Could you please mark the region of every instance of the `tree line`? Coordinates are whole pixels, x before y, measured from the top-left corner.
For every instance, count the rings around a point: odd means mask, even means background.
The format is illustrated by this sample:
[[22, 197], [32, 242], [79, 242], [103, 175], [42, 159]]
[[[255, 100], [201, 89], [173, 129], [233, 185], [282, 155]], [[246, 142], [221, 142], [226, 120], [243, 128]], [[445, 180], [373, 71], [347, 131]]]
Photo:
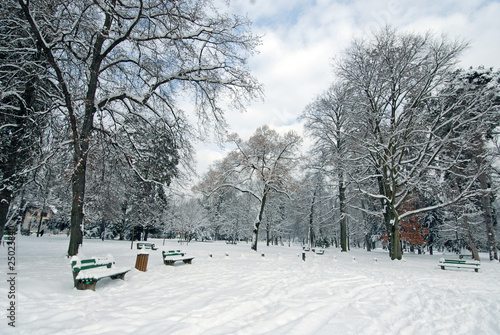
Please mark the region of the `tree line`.
[[[301, 116], [307, 133], [315, 142], [302, 161], [302, 174], [291, 172], [298, 164], [293, 159], [299, 159], [295, 146], [300, 140], [289, 132], [281, 139], [267, 127], [260, 128], [246, 143], [235, 142], [237, 149], [212, 167], [199, 187], [206, 197], [222, 200], [225, 188], [251, 194], [258, 204], [253, 227], [254, 244], [251, 248], [256, 249], [257, 233], [266, 201], [272, 196], [289, 202], [307, 232], [309, 243], [314, 244], [316, 236], [331, 237], [332, 232], [325, 233], [325, 227], [339, 225], [334, 230], [342, 251], [347, 251], [352, 230], [363, 231], [364, 239], [357, 234], [357, 239], [369, 248], [374, 238], [385, 240], [391, 259], [401, 259], [403, 247], [430, 247], [469, 248], [478, 260], [477, 242], [490, 253], [490, 259], [498, 259], [495, 237], [496, 216], [494, 202], [498, 186], [498, 152], [499, 96], [500, 72], [482, 68], [464, 70], [456, 69], [460, 53], [468, 46], [464, 41], [433, 37], [432, 33], [422, 34], [399, 32], [388, 25], [368, 39], [356, 39], [335, 61], [334, 69], [336, 80], [327, 90], [307, 106]], [[478, 242], [481, 233], [486, 242]], [[466, 237], [461, 243], [459, 235]]]
[[[100, 212], [103, 223], [109, 217], [115, 218], [118, 211], [129, 212], [132, 201], [137, 211], [148, 217], [148, 207], [166, 200], [166, 191], [172, 179], [179, 177], [182, 164], [188, 166], [192, 151], [191, 142], [214, 127], [216, 136], [224, 134], [225, 126], [223, 106], [230, 99], [232, 108], [243, 109], [246, 101], [261, 96], [261, 86], [246, 67], [246, 61], [261, 40], [252, 34], [247, 18], [225, 14], [210, 0], [169, 1], [155, 0], [70, 0], [5, 0], [0, 5], [1, 60], [2, 112], [1, 140], [2, 196], [0, 203], [0, 238], [6, 224], [12, 223], [24, 206], [22, 200], [33, 195], [24, 193], [26, 183], [36, 185], [45, 198], [54, 198], [55, 185], [66, 185], [57, 188], [66, 195], [64, 211], [70, 221], [69, 256], [78, 254], [86, 213]], [[113, 197], [121, 198], [122, 205], [112, 211], [108, 208]], [[180, 107], [188, 103], [189, 111]], [[198, 120], [198, 130], [193, 121]]]
[[[467, 245], [478, 259], [476, 246], [490, 251], [490, 258], [498, 259], [495, 239], [498, 143], [497, 138], [500, 72], [485, 68], [460, 70], [455, 67], [467, 43], [426, 34], [404, 33], [387, 26], [367, 39], [355, 39], [334, 62], [335, 82], [305, 107], [300, 118], [313, 145], [307, 153], [300, 154], [301, 137], [293, 132], [281, 134], [267, 126], [259, 127], [250, 139], [242, 139], [236, 134], [226, 135], [223, 105], [241, 111], [246, 101], [260, 97], [263, 89], [246, 67], [246, 59], [252, 55], [261, 40], [252, 34], [247, 19], [221, 13], [210, 0], [173, 1], [7, 0], [0, 4], [1, 157], [0, 237], [5, 227], [14, 226], [28, 203], [37, 203], [40, 208], [58, 208], [51, 227], [70, 230], [69, 256], [77, 254], [84, 235], [104, 237], [105, 231], [118, 238], [133, 238], [135, 234], [203, 239], [247, 240], [255, 251], [264, 231], [266, 244], [300, 242], [314, 246], [337, 246], [346, 252], [353, 244], [370, 249], [377, 240], [387, 245], [391, 259], [401, 259], [403, 248], [459, 248]], [[193, 142], [208, 134], [229, 141], [234, 150], [210, 168], [193, 189], [196, 197], [185, 197], [170, 188], [171, 182], [184, 183], [193, 173]]]

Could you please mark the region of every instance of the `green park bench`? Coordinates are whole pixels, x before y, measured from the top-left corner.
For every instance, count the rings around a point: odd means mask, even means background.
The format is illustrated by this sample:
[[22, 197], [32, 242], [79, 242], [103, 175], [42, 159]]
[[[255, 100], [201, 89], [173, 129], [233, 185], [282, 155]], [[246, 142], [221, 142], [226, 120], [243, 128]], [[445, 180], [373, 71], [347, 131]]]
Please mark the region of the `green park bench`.
[[138, 242], [137, 245], [137, 249], [147, 249], [156, 250], [159, 248], [156, 248], [154, 243], [142, 242]]
[[480, 267], [480, 262], [476, 260], [451, 259], [447, 259], [441, 258], [438, 265], [439, 265], [444, 271], [446, 267], [466, 268], [470, 268], [475, 270], [477, 273]]
[[120, 279], [124, 280], [125, 274], [131, 269], [120, 267], [114, 267], [114, 261], [107, 258], [101, 257], [96, 257], [88, 259], [81, 259], [74, 255], [71, 260], [72, 271], [74, 280], [74, 286], [79, 290], [83, 290], [90, 289], [94, 291], [96, 283], [103, 278]]
[[195, 257], [186, 257], [184, 252], [180, 250], [171, 250], [166, 252], [162, 251], [163, 258], [165, 266], [166, 265], [168, 265], [173, 266], [175, 262], [179, 261], [183, 261], [184, 263], [191, 264], [193, 258]]

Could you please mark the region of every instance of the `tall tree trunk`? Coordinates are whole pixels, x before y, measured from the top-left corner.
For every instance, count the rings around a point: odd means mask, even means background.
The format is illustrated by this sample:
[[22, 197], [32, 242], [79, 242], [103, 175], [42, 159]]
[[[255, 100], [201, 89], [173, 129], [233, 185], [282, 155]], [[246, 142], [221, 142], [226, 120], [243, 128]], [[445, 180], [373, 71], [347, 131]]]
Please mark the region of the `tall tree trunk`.
[[83, 234], [81, 227], [84, 218], [83, 209], [86, 179], [86, 166], [87, 154], [81, 155], [81, 156], [75, 153], [75, 166], [72, 178], [72, 205], [70, 225], [70, 241], [68, 249], [68, 256], [74, 256], [78, 254], [79, 245], [81, 245], [83, 241]]
[[363, 224], [365, 228], [365, 242], [367, 251], [370, 252], [372, 249], [372, 244], [371, 237], [372, 239], [371, 232], [371, 226], [369, 229], [368, 224], [368, 222], [367, 215], [365, 211], [366, 209], [365, 201], [363, 198], [361, 201], [361, 207], [363, 210], [361, 211], [363, 222]]
[[270, 246], [270, 225], [269, 221], [266, 225], [266, 242], [267, 246]]
[[253, 233], [253, 239], [251, 247], [252, 250], [257, 251], [257, 249], [258, 233], [259, 227], [261, 222], [258, 220], [256, 220], [255, 224], [254, 222]]
[[[5, 226], [7, 225], [10, 206], [17, 190], [24, 184], [25, 177], [18, 174], [26, 167], [21, 165], [22, 158], [20, 152], [25, 151], [20, 149], [28, 143], [23, 143], [23, 139], [26, 135], [26, 131], [28, 116], [28, 111], [23, 103], [19, 101], [19, 108], [17, 112], [15, 109], [7, 111], [16, 117], [3, 122], [15, 124], [17, 129], [20, 129], [13, 134], [5, 147], [2, 147], [1, 154], [7, 156], [1, 169], [3, 185], [1, 185], [0, 198], [0, 240], [1, 242], [5, 232]], [[31, 89], [32, 85], [28, 82], [24, 96], [24, 104], [31, 105], [34, 100]]]
[[[14, 192], [12, 187], [6, 187], [6, 185], [2, 185], [2, 189], [0, 192], [0, 240], [1, 242], [5, 232], [5, 227], [8, 221], [9, 211], [12, 199], [14, 198]], [[9, 181], [13, 178], [15, 173], [14, 168], [16, 163], [16, 158], [10, 156], [18, 156], [16, 155], [9, 154], [5, 168], [3, 170], [3, 180], [9, 180]], [[9, 147], [8, 151], [10, 152]]]
[[[498, 254], [496, 244], [494, 228], [494, 223], [491, 205], [491, 197], [490, 192], [488, 192], [481, 197], [482, 201], [483, 209], [484, 213], [483, 215], [486, 228], [487, 237], [490, 261], [496, 259], [498, 260]], [[485, 191], [489, 189], [486, 173], [482, 173], [479, 177], [480, 184], [481, 188]]]
[[319, 188], [317, 185], [314, 191], [311, 203], [311, 205], [309, 217], [309, 237], [310, 247], [313, 247], [314, 245], [314, 238], [315, 240], [314, 231], [314, 220], [313, 222], [314, 216], [314, 207], [318, 189]]
[[473, 258], [476, 260], [480, 261], [480, 258], [476, 247], [475, 244], [470, 226], [468, 219], [466, 215], [463, 216], [463, 221], [465, 228], [467, 232], [468, 239], [469, 245], [471, 249]]
[[101, 238], [103, 242], [105, 239], [105, 221], [103, 217], [101, 220]]
[[365, 242], [367, 251], [370, 252], [372, 248], [371, 247], [371, 237], [367, 234], [369, 233], [365, 233]]
[[262, 199], [260, 208], [258, 216], [254, 224], [253, 231], [253, 239], [251, 247], [252, 250], [257, 251], [258, 237], [258, 232], [260, 224], [261, 224], [265, 206], [268, 193], [268, 188], [266, 185], [264, 192], [263, 198]]
[[394, 220], [394, 224], [392, 225], [393, 233], [392, 232], [393, 244], [392, 242], [393, 248], [392, 259], [395, 260], [393, 259], [401, 260], [402, 258], [402, 253], [400, 236], [399, 227], [399, 220], [395, 219]]
[[343, 173], [340, 171], [338, 175], [339, 189], [340, 214], [340, 232], [341, 248], [341, 252], [347, 252], [348, 245], [347, 242], [347, 226], [346, 203], [346, 198], [345, 193], [346, 189], [344, 183], [343, 177]]
[[5, 226], [7, 222], [10, 204], [12, 197], [12, 191], [8, 190], [5, 188], [1, 191], [0, 200], [0, 240], [1, 242], [4, 235], [5, 230]]
[[395, 214], [388, 208], [386, 208], [386, 212], [384, 213], [384, 217], [387, 230], [388, 237], [389, 243], [389, 250], [390, 256], [392, 260], [402, 260], [402, 253], [399, 228], [399, 220]]

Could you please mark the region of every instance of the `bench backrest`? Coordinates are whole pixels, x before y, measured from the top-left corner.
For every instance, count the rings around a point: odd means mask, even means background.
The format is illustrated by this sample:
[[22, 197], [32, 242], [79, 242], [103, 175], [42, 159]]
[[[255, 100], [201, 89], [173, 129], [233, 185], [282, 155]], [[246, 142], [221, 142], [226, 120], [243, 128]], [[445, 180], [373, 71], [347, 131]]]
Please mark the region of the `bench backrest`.
[[440, 259], [441, 262], [447, 264], [455, 264], [460, 265], [464, 264], [473, 265], [480, 265], [480, 262], [476, 260], [465, 260], [457, 259], [459, 260], [453, 259]]
[[163, 257], [170, 256], [183, 256], [186, 254], [180, 250], [171, 250], [167, 252], [163, 251], [162, 250]]
[[79, 258], [74, 256], [71, 261], [71, 264], [73, 272], [78, 272], [82, 270], [90, 269], [105, 266], [109, 268], [114, 264], [114, 262], [107, 258], [103, 258], [99, 257], [99, 258], [83, 259], [79, 259]]
[[155, 246], [155, 244], [154, 243], [150, 243], [138, 242], [137, 244], [137, 248], [143, 248], [141, 247], [148, 248], [154, 248]]

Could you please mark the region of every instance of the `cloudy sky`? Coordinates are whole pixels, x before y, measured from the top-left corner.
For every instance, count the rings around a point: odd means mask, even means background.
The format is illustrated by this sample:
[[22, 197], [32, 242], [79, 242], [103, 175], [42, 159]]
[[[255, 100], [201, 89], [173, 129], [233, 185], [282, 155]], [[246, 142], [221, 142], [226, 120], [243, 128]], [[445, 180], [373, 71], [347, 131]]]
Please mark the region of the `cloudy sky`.
[[[339, 55], [355, 37], [369, 37], [371, 32], [378, 29], [387, 23], [401, 30], [417, 32], [431, 31], [438, 35], [445, 34], [451, 39], [460, 38], [470, 42], [470, 47], [462, 54], [460, 67], [480, 66], [500, 68], [500, 1], [472, 0], [336, 0], [232, 0], [229, 10], [239, 15], [246, 15], [253, 22], [252, 31], [262, 37], [262, 45], [258, 48], [259, 53], [248, 61], [255, 77], [265, 86], [265, 101], [252, 103], [245, 113], [227, 111], [226, 116], [232, 132], [237, 132], [244, 141], [253, 134], [256, 128], [265, 124], [282, 132], [293, 129], [302, 134], [302, 125], [296, 120], [306, 105], [326, 89], [334, 79], [332, 68], [333, 58]], [[230, 148], [221, 149], [216, 143], [197, 144], [197, 171], [202, 174], [214, 160], [221, 159]]]

